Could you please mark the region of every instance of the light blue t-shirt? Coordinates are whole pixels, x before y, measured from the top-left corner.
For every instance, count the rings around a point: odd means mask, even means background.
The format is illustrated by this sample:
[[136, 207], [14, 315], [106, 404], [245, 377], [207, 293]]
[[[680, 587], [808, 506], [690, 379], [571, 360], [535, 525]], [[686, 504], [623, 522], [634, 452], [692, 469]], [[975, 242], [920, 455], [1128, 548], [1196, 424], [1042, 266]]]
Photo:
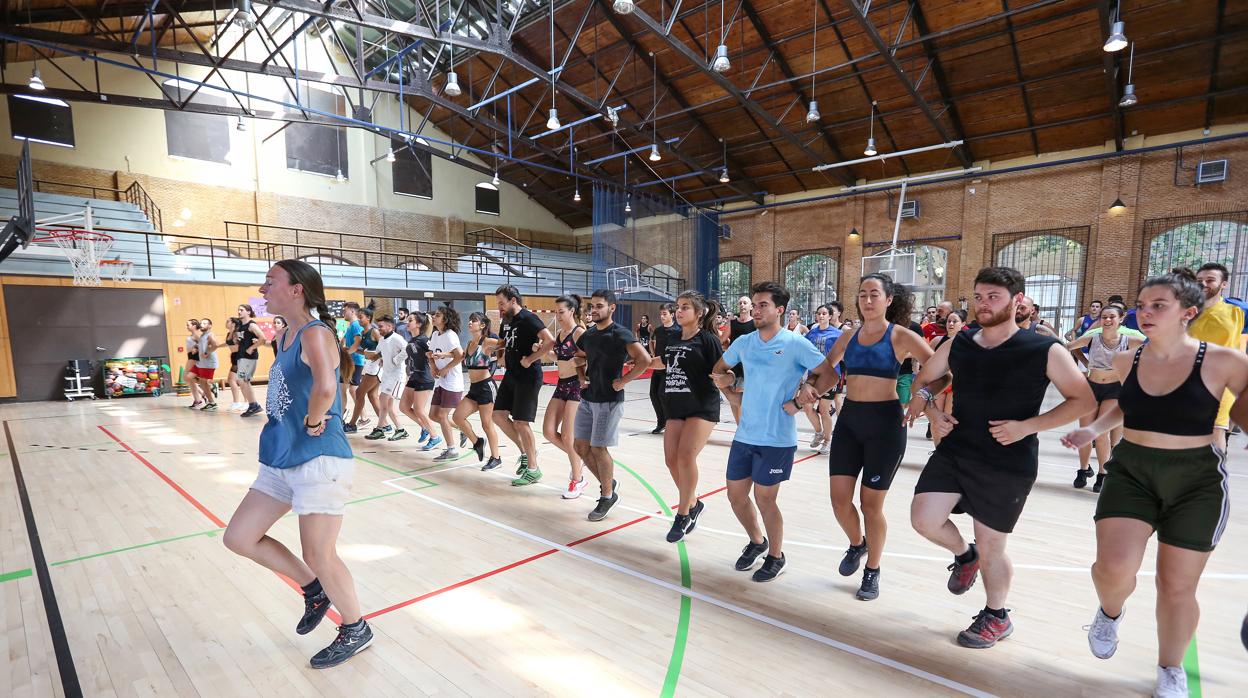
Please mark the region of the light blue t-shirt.
[[[353, 320], [348, 327], [343, 337], [343, 346], [349, 348], [351, 347], [357, 337], [363, 334], [363, 329], [359, 322]], [[359, 350], [351, 355], [353, 361], [356, 366], [363, 366], [365, 363], [365, 358], [362, 352], [363, 348], [362, 342]]]
[[755, 446], [793, 447], [797, 445], [796, 419], [784, 411], [783, 405], [795, 395], [800, 382], [806, 372], [818, 366], [824, 359], [824, 355], [806, 338], [782, 327], [770, 342], [763, 342], [757, 331], [741, 337], [732, 343], [723, 356], [724, 363], [731, 367], [742, 362], [746, 370], [744, 391], [742, 395], [741, 420], [734, 440]]

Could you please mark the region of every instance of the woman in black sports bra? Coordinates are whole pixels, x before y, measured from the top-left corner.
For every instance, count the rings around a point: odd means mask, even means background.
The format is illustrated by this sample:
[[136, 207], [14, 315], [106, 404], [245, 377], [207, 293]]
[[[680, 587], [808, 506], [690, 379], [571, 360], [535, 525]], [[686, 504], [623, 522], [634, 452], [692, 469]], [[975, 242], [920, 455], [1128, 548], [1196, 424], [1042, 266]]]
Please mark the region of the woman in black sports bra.
[[585, 360], [574, 358], [577, 351], [576, 342], [585, 330], [582, 314], [582, 298], [575, 294], [567, 294], [556, 299], [556, 342], [551, 352], [556, 360], [559, 378], [554, 392], [547, 406], [543, 420], [543, 436], [567, 455], [570, 463], [570, 480], [561, 497], [568, 499], [578, 498], [585, 486], [580, 458], [573, 449], [575, 416], [579, 407], [581, 398], [581, 387], [575, 366]]
[[[495, 364], [492, 359], [501, 340], [491, 337], [489, 317], [481, 312], [472, 312], [469, 317], [468, 326], [470, 337], [465, 352], [463, 368], [468, 371], [469, 389], [451, 417], [456, 426], [472, 445], [483, 465], [482, 470], [491, 470], [501, 465], [497, 432], [493, 420], [493, 404], [497, 389], [493, 377]], [[467, 418], [474, 413], [478, 414], [485, 438], [477, 436]], [[490, 459], [486, 461], [485, 450], [488, 441]]]
[[1244, 390], [1248, 383], [1248, 357], [1238, 351], [1198, 341], [1187, 334], [1187, 327], [1203, 307], [1204, 295], [1191, 270], [1178, 269], [1146, 281], [1137, 298], [1137, 321], [1149, 342], [1135, 351], [1120, 352], [1113, 359], [1114, 370], [1123, 378], [1118, 404], [1089, 425], [1065, 436], [1062, 443], [1073, 450], [1091, 443], [1095, 437], [1121, 424], [1125, 433], [1106, 466], [1108, 474], [1096, 507], [1097, 557], [1091, 573], [1101, 603], [1087, 632], [1092, 654], [1105, 660], [1114, 654], [1125, 602], [1133, 591], [1149, 538], [1156, 532], [1158, 540], [1156, 565], [1158, 649], [1157, 696], [1188, 696], [1182, 662], [1200, 617], [1195, 592], [1204, 567], [1227, 525], [1229, 498], [1225, 454], [1215, 446], [1214, 427], [1221, 397], [1227, 389], [1240, 397], [1231, 415], [1241, 425], [1248, 419]]

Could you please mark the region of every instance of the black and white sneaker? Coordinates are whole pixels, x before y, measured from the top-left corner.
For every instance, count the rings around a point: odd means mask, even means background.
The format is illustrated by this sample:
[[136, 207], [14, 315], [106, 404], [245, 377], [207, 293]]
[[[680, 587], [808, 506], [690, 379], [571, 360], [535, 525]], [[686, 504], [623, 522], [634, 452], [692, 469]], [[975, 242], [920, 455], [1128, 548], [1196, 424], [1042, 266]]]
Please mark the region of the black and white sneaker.
[[603, 520], [612, 507], [617, 503], [619, 498], [618, 493], [613, 492], [611, 497], [600, 497], [595, 508], [586, 516], [589, 521], [597, 522]]
[[851, 576], [856, 573], [859, 568], [861, 560], [866, 554], [868, 550], [865, 538], [862, 543], [856, 546], [850, 546], [845, 553], [838, 569], [839, 574], [843, 576]]
[[672, 525], [666, 536], [666, 541], [670, 543], [675, 543], [681, 541], [687, 532], [690, 521], [690, 515], [675, 514]]
[[502, 464], [502, 459], [495, 457], [491, 457], [481, 468], [482, 471], [488, 471], [493, 470], [499, 468]]
[[370, 440], [378, 440], [382, 439], [386, 437], [386, 433], [383, 429], [379, 427], [375, 427], [369, 434], [364, 437], [365, 439]]
[[305, 611], [297, 626], [296, 632], [300, 635], [306, 635], [317, 627], [330, 607], [330, 601], [325, 593], [322, 591], [311, 596], [304, 596]]
[[742, 553], [734, 565], [735, 569], [739, 571], [746, 571], [751, 568], [759, 556], [764, 554], [768, 548], [768, 542], [766, 538], [760, 543], [749, 542], [743, 549]]
[[757, 582], [767, 582], [772, 581], [781, 574], [784, 570], [786, 562], [783, 552], [780, 557], [774, 557], [769, 555], [765, 556], [763, 564], [752, 576], [752, 581]]
[[698, 519], [705, 508], [704, 501], [698, 500], [691, 509], [689, 515], [689, 521], [684, 533], [687, 535], [693, 532], [696, 527]]
[[319, 669], [328, 668], [342, 663], [369, 646], [374, 638], [372, 631], [367, 622], [362, 619], [353, 626], [339, 626], [337, 636], [334, 641], [311, 658], [310, 663], [312, 668]]
[[262, 410], [261, 406], [257, 403], [253, 402], [247, 407], [245, 411], [241, 413], [240, 417], [250, 417], [260, 413]]
[[864, 569], [863, 578], [859, 589], [856, 594], [856, 598], [860, 600], [873, 600], [879, 597], [879, 587], [880, 569], [874, 569], [867, 567]]
[[468, 446], [468, 438], [462, 431], [459, 437], [459, 441], [458, 448], [464, 448]]

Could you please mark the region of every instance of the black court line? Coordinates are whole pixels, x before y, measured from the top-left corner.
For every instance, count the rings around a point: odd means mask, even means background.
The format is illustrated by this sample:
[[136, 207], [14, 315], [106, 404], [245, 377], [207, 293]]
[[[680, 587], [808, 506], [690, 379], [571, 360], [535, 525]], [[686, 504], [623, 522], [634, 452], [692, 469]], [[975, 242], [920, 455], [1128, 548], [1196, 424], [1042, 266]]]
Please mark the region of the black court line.
[[65, 698], [81, 698], [83, 694], [76, 671], [61, 615], [50, 577], [49, 568], [45, 558], [16, 449], [7, 420], [4, 421], [4, 431], [26, 526], [35, 570], [41, 593]]

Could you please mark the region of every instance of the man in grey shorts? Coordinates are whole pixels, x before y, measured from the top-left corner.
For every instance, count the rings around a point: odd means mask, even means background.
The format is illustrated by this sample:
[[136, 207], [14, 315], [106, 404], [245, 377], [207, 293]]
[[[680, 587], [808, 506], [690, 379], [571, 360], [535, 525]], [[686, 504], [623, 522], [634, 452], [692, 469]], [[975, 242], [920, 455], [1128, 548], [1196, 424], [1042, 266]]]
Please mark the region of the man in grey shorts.
[[[590, 296], [589, 319], [592, 324], [577, 340], [578, 354], [587, 360], [577, 368], [582, 385], [581, 402], [576, 414], [574, 433], [574, 449], [600, 483], [600, 497], [595, 508], [588, 515], [589, 521], [601, 521], [619, 498], [615, 491], [614, 462], [607, 448], [618, 444], [618, 428], [624, 407], [624, 386], [641, 375], [649, 366], [651, 357], [629, 328], [614, 323], [612, 318], [618, 300], [612, 290], [597, 290]], [[634, 362], [628, 375], [622, 375], [627, 360]]]

